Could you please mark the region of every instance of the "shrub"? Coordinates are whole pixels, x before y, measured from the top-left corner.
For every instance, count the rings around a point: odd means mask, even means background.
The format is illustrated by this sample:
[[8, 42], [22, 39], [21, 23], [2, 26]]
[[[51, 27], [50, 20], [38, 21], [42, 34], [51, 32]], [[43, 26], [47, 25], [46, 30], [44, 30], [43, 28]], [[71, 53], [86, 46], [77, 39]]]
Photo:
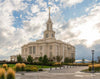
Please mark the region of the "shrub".
[[15, 67], [16, 69], [16, 71], [20, 71], [21, 69], [21, 64], [19, 63], [17, 63]]
[[54, 62], [54, 66], [61, 66], [61, 63], [60, 62], [56, 62], [55, 64]]
[[15, 79], [15, 71], [13, 69], [9, 68], [7, 72], [7, 79]]
[[25, 69], [27, 71], [34, 71], [34, 72], [38, 71], [38, 67], [36, 66], [26, 66]]
[[3, 68], [7, 70], [8, 65], [7, 64], [3, 64]]
[[[95, 71], [100, 71], [100, 64], [94, 64], [94, 67]], [[93, 70], [92, 69], [92, 65], [87, 66], [89, 67], [89, 71]]]
[[4, 68], [0, 68], [0, 79], [5, 79], [5, 69]]
[[43, 71], [43, 69], [39, 69], [38, 71]]
[[21, 70], [24, 71], [26, 66], [23, 62], [21, 65]]

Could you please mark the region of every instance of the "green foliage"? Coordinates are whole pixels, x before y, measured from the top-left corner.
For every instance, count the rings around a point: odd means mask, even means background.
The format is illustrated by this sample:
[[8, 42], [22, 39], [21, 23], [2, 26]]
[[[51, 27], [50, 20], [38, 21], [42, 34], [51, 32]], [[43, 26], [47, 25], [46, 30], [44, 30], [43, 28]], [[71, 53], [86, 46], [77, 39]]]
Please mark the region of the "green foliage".
[[32, 63], [33, 63], [33, 56], [32, 58], [30, 54], [27, 59], [27, 62]]
[[41, 64], [43, 59], [42, 56], [41, 58], [40, 56], [38, 60]]
[[70, 60], [67, 56], [64, 60], [64, 63], [70, 63]]
[[31, 65], [25, 67], [26, 72], [27, 71], [34, 71], [34, 72], [38, 71], [38, 67], [36, 66], [29, 66]]
[[44, 55], [43, 60], [42, 58], [42, 62], [44, 65], [48, 64], [48, 59], [47, 55]]
[[61, 61], [63, 57], [61, 56], [56, 56], [57, 63], [58, 62], [60, 62]]
[[38, 71], [43, 71], [43, 69], [39, 69]]
[[97, 57], [98, 63], [100, 63], [100, 56]]
[[72, 63], [76, 60], [72, 58], [73, 59], [71, 59], [67, 57], [64, 59], [64, 63]]
[[83, 57], [82, 62], [83, 63], [85, 63], [85, 59]]
[[23, 60], [20, 54], [19, 56], [18, 54], [17, 58], [17, 62], [23, 62]]

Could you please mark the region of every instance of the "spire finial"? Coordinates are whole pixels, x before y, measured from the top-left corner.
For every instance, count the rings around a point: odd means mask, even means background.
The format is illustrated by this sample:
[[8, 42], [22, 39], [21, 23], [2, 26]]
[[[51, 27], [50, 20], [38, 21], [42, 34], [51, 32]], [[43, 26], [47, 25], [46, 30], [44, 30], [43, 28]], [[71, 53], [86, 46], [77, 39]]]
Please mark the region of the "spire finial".
[[49, 19], [50, 17], [50, 6], [49, 8]]

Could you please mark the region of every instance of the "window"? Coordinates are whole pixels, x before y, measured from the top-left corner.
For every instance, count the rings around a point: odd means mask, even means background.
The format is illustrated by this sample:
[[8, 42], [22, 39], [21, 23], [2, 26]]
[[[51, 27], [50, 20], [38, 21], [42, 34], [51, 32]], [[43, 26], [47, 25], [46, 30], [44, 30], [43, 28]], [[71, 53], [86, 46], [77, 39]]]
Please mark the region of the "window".
[[40, 50], [42, 50], [42, 46], [40, 46]]
[[70, 54], [72, 55], [72, 58], [74, 58], [74, 53]]
[[52, 37], [54, 37], [54, 34], [52, 34]]
[[36, 48], [37, 47], [33, 46], [33, 54], [35, 54], [36, 50]]
[[25, 48], [25, 52], [27, 52], [27, 48]]
[[42, 52], [40, 52], [41, 57], [42, 56]]
[[52, 45], [50, 45], [50, 49], [52, 49]]
[[46, 34], [46, 38], [48, 38], [48, 34]]
[[32, 47], [30, 45], [29, 49], [29, 53], [32, 54]]
[[49, 25], [47, 25], [47, 30], [49, 30]]

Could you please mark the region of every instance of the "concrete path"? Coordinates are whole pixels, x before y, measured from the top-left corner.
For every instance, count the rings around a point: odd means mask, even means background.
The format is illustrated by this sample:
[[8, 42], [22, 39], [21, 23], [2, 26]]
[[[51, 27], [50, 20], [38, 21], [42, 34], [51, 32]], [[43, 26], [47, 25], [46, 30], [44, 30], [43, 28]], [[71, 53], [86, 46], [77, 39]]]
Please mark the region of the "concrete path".
[[54, 69], [50, 71], [49, 69], [45, 69], [47, 70], [43, 72], [29, 72], [23, 74], [25, 75], [20, 74], [22, 73], [17, 73], [16, 75], [16, 79], [100, 79], [100, 73], [93, 74], [89, 73], [84, 73], [79, 71], [85, 69], [88, 67], [73, 67], [71, 68], [60, 69], [54, 70]]

